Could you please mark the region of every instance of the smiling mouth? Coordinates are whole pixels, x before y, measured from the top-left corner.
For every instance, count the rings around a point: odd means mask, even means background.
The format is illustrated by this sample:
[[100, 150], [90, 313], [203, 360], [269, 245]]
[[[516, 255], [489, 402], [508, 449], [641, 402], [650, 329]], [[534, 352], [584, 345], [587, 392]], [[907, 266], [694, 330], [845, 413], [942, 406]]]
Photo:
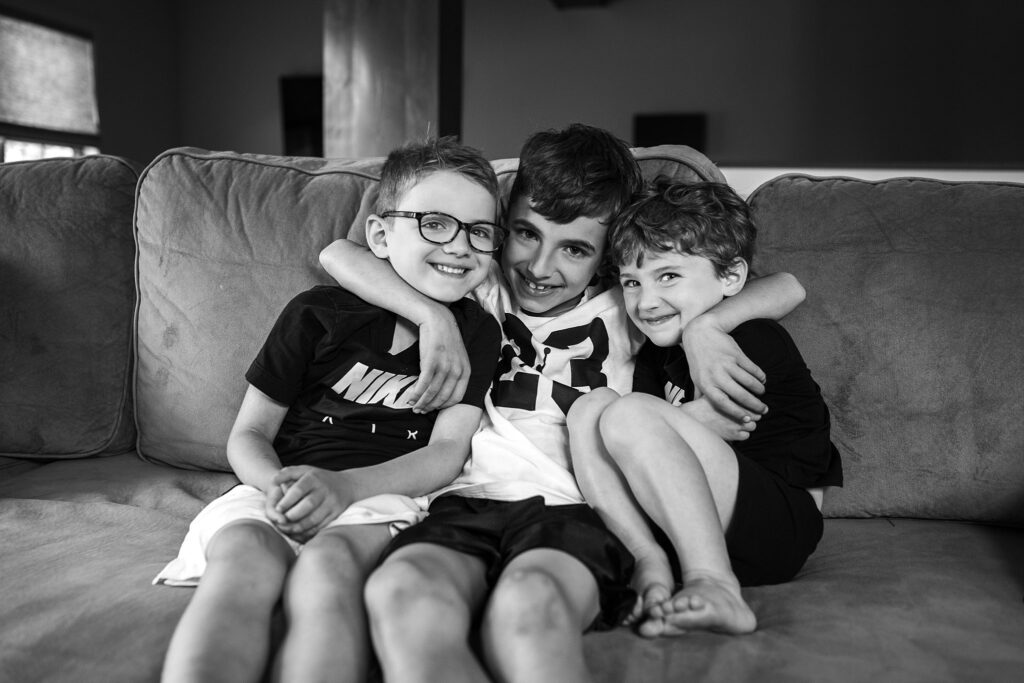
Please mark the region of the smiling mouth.
[[435, 270], [443, 274], [451, 276], [463, 276], [468, 272], [468, 268], [455, 267], [442, 264], [431, 264]]
[[540, 295], [546, 294], [554, 290], [559, 288], [559, 286], [553, 285], [543, 285], [535, 282], [529, 278], [519, 273], [519, 278], [523, 285], [523, 288], [530, 293]]
[[654, 327], [661, 325], [670, 320], [676, 317], [676, 314], [669, 314], [667, 315], [661, 316], [653, 318], [641, 318], [642, 322], [646, 325]]

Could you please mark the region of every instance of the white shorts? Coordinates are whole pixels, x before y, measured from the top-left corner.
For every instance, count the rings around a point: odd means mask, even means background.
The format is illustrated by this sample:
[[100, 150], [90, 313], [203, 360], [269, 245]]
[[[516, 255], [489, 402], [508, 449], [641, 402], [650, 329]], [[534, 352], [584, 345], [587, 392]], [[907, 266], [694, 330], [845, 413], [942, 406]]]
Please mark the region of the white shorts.
[[[197, 586], [206, 566], [205, 550], [209, 542], [218, 531], [230, 523], [242, 520], [254, 520], [263, 522], [277, 531], [265, 512], [265, 494], [257, 488], [243, 484], [235, 487], [206, 506], [192, 521], [177, 556], [153, 579], [153, 584], [164, 584], [172, 586]], [[427, 497], [412, 498], [395, 494], [382, 494], [356, 502], [326, 526], [388, 524], [393, 535], [426, 517]], [[297, 555], [301, 551], [302, 545], [278, 531]]]

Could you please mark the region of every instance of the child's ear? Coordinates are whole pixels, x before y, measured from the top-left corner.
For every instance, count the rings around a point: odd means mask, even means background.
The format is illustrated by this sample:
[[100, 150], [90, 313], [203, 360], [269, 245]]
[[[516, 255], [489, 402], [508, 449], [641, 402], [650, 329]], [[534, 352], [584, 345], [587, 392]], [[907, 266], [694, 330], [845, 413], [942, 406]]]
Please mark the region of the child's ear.
[[379, 258], [387, 258], [388, 254], [388, 233], [386, 220], [375, 214], [371, 214], [367, 219], [365, 227], [365, 234], [368, 248]]
[[737, 257], [730, 265], [726, 274], [720, 278], [723, 285], [723, 293], [726, 297], [735, 295], [742, 290], [748, 278], [749, 272], [749, 266], [745, 259]]

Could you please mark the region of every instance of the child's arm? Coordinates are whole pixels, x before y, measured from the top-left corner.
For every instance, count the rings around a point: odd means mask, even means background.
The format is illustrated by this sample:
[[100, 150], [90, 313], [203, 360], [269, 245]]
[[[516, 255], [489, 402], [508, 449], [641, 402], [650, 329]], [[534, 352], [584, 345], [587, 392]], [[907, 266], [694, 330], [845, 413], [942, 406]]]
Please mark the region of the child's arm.
[[331, 471], [309, 466], [292, 466], [281, 469], [274, 481], [287, 489], [277, 505], [288, 521], [279, 527], [292, 537], [308, 538], [355, 502], [383, 493], [401, 494], [413, 497], [430, 493], [451, 482], [459, 473], [469, 454], [471, 438], [479, 425], [483, 409], [465, 404], [457, 404], [438, 413], [428, 445], [378, 465], [339, 471]]
[[249, 385], [227, 441], [227, 457], [236, 475], [244, 483], [255, 487], [267, 494], [266, 513], [275, 524], [286, 523], [286, 519], [276, 508], [275, 504], [282, 492], [274, 480], [282, 465], [272, 443], [287, 412], [287, 407], [273, 400], [254, 386]]
[[421, 363], [419, 379], [407, 394], [416, 412], [427, 412], [456, 404], [463, 397], [470, 375], [470, 364], [458, 326], [448, 308], [425, 296], [402, 280], [388, 264], [364, 247], [345, 239], [340, 239], [327, 246], [320, 254], [319, 259], [322, 267], [342, 286], [364, 300], [394, 313], [418, 325]]
[[795, 277], [787, 273], [777, 273], [749, 281], [740, 293], [726, 299], [688, 324], [683, 333], [682, 343], [695, 385], [717, 410], [737, 420], [750, 421], [754, 414], [763, 414], [768, 407], [753, 394], [763, 393], [765, 376], [762, 370], [749, 360], [728, 333], [744, 322], [759, 318], [780, 319], [797, 307], [805, 299], [805, 291]]

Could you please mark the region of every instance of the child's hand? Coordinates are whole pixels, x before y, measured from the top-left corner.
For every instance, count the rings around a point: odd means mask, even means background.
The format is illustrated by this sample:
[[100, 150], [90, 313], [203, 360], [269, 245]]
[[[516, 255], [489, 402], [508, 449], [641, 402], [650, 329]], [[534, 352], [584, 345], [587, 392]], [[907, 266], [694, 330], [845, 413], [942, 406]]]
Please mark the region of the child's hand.
[[347, 489], [347, 479], [340, 473], [309, 466], [293, 466], [280, 469], [273, 481], [273, 488], [267, 493], [268, 509], [272, 502], [274, 514], [271, 518], [282, 532], [301, 542], [309, 539], [338, 516], [353, 502], [351, 493]]
[[737, 420], [723, 414], [715, 409], [705, 396], [685, 403], [679, 406], [686, 414], [700, 422], [724, 440], [729, 441], [741, 441], [747, 439], [756, 427], [761, 415], [754, 415], [751, 420]]
[[764, 372], [744, 354], [732, 337], [717, 327], [706, 318], [697, 317], [683, 329], [682, 344], [690, 369], [691, 376], [699, 394], [707, 398], [716, 410], [736, 420], [750, 420], [767, 412], [767, 406], [753, 394], [763, 394], [765, 377]]
[[421, 413], [429, 412], [453, 405], [462, 400], [471, 374], [471, 368], [461, 333], [452, 315], [445, 309], [445, 315], [419, 324], [420, 374], [418, 380], [406, 395], [413, 406], [414, 412]]

